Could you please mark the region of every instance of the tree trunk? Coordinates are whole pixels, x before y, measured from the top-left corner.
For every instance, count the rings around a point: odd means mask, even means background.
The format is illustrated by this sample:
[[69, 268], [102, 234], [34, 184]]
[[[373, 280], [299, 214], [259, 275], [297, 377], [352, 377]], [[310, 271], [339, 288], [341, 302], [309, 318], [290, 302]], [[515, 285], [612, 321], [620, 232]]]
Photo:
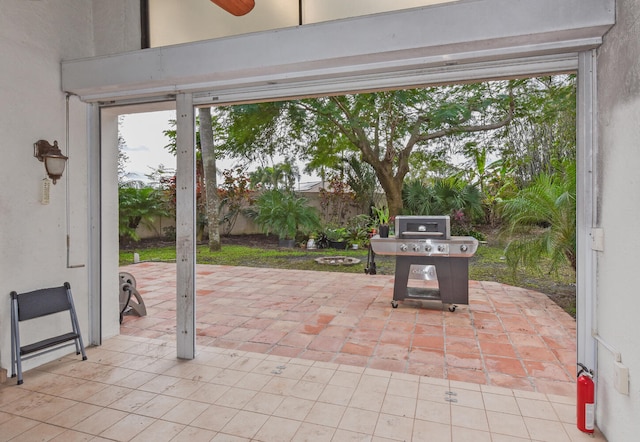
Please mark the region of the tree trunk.
[[213, 136], [211, 112], [211, 108], [199, 108], [199, 122], [200, 138], [206, 197], [206, 213], [208, 225], [208, 243], [210, 251], [216, 251], [221, 250], [219, 214], [219, 201], [217, 189], [216, 155], [213, 140]]

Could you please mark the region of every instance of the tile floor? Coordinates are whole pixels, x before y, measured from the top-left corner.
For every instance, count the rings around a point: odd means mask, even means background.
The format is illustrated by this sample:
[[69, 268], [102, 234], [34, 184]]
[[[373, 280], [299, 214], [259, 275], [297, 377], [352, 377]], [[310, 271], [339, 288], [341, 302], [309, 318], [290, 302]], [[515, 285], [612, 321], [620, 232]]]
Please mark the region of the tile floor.
[[[201, 345], [355, 366], [507, 388], [566, 396], [575, 396], [576, 337], [575, 320], [541, 293], [491, 282], [470, 281], [470, 306], [460, 306], [452, 313], [438, 305], [423, 309], [416, 301], [401, 303], [397, 309], [391, 308], [394, 276], [201, 265], [197, 265], [197, 342]], [[136, 278], [138, 289], [144, 298], [148, 313], [146, 317], [127, 316], [121, 328], [123, 334], [175, 342], [175, 264], [147, 262], [121, 268]]]
[[105, 341], [102, 346], [89, 348], [87, 362], [71, 355], [26, 372], [24, 384], [18, 387], [12, 380], [0, 385], [0, 441], [205, 441], [307, 441], [311, 442], [334, 441], [456, 441], [491, 442], [542, 441], [605, 441], [599, 431], [592, 437], [578, 431], [574, 425], [575, 406], [571, 397], [527, 391], [343, 364], [208, 346], [198, 346], [198, 357], [192, 361], [177, 360], [175, 343], [170, 340], [121, 335]]

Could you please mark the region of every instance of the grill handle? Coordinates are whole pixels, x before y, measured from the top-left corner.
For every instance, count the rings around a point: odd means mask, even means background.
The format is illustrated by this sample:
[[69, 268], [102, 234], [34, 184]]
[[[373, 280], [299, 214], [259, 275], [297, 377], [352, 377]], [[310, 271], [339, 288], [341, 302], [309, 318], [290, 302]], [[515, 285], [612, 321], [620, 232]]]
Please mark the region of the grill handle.
[[407, 235], [421, 236], [430, 237], [439, 237], [444, 236], [444, 232], [429, 232], [409, 231], [403, 231], [401, 233], [403, 237]]

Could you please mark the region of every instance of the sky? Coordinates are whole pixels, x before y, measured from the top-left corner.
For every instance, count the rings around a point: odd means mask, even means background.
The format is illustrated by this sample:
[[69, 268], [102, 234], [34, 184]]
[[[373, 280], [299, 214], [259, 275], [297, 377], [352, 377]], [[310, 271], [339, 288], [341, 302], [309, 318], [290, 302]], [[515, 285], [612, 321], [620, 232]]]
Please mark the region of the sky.
[[[152, 173], [159, 165], [163, 165], [165, 169], [176, 169], [176, 157], [163, 147], [170, 143], [169, 138], [164, 135], [163, 131], [170, 129], [169, 120], [175, 119], [175, 110], [132, 114], [124, 114], [122, 123], [119, 128], [120, 134], [124, 140], [124, 150], [129, 159], [125, 166], [125, 170], [129, 175], [130, 179], [135, 179], [146, 181], [145, 175]], [[219, 171], [233, 167], [233, 161], [227, 160], [219, 160], [216, 165]], [[316, 181], [320, 179], [314, 176], [302, 175], [301, 182]], [[299, 165], [301, 171], [304, 165]]]
[[176, 165], [176, 157], [163, 147], [171, 142], [162, 132], [170, 128], [168, 121], [175, 118], [175, 111], [163, 111], [149, 113], [129, 114], [125, 115], [119, 129], [125, 145], [124, 150], [129, 159], [125, 166], [125, 170], [130, 173], [135, 174], [141, 179], [154, 170], [161, 164], [166, 168], [175, 169]]

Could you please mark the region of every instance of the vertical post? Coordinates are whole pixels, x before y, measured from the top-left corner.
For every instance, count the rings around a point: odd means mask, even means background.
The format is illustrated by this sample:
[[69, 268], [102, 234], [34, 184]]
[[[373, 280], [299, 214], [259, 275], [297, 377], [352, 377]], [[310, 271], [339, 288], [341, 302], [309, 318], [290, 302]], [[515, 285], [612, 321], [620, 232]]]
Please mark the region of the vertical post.
[[195, 304], [195, 211], [196, 205], [195, 182], [195, 114], [193, 104], [193, 98], [191, 94], [180, 94], [176, 97], [177, 149], [176, 188], [176, 206], [176, 261], [177, 269], [176, 294], [177, 308], [176, 313], [177, 357], [185, 359], [195, 359], [195, 319], [196, 315]]
[[577, 103], [577, 218], [577, 291], [576, 295], [577, 313], [577, 361], [592, 369], [596, 369], [596, 342], [592, 335], [594, 327], [595, 302], [597, 283], [597, 257], [593, 247], [592, 229], [597, 225], [597, 175], [596, 171], [597, 137], [596, 110], [596, 55], [594, 50], [579, 53]]
[[88, 339], [89, 345], [102, 345], [103, 314], [102, 289], [103, 262], [102, 257], [104, 252], [102, 243], [103, 239], [102, 232], [103, 227], [102, 216], [102, 170], [101, 147], [101, 113], [99, 105], [94, 103], [87, 106], [88, 138], [88, 193], [89, 215], [89, 241], [88, 274], [89, 288], [88, 292], [89, 324], [89, 334]]

